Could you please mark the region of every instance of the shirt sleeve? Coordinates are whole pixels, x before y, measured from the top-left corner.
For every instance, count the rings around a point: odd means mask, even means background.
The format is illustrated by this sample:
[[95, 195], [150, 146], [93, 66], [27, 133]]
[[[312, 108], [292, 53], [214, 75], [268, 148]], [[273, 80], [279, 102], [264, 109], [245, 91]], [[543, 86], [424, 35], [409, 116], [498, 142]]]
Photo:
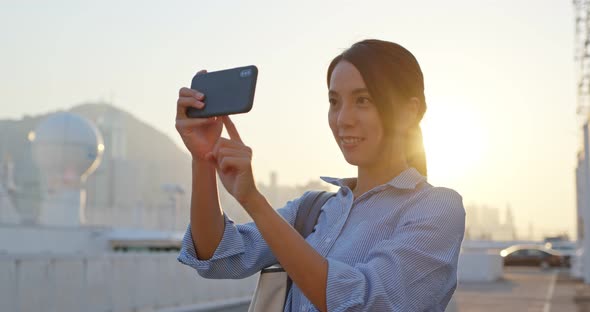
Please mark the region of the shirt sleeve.
[[[190, 224], [183, 238], [179, 255], [177, 258], [178, 261], [197, 270], [198, 274], [205, 278], [220, 279], [239, 279], [247, 277], [259, 272], [263, 268], [276, 264], [277, 260], [266, 243], [254, 222], [236, 225], [224, 212], [224, 222], [225, 226], [222, 238], [212, 257], [206, 260], [201, 260], [197, 258], [195, 245], [192, 239]], [[277, 211], [282, 217], [293, 226], [301, 197], [288, 203]]]
[[408, 211], [411, 217], [400, 221], [400, 225], [391, 238], [380, 242], [368, 253], [366, 262], [352, 266], [336, 260], [328, 258], [328, 273], [326, 293], [328, 311], [444, 311], [457, 285], [457, 262], [465, 226], [465, 213], [461, 196], [453, 190], [442, 188], [433, 188], [432, 192]]

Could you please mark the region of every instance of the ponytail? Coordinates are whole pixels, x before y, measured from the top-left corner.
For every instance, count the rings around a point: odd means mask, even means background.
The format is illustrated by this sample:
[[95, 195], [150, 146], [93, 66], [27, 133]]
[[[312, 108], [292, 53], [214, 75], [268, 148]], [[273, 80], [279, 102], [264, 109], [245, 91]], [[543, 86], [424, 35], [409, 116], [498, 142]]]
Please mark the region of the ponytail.
[[408, 163], [410, 167], [413, 167], [418, 170], [420, 174], [426, 177], [427, 175], [427, 164], [425, 151], [423, 142], [423, 138], [421, 128], [419, 124], [417, 124], [408, 130], [406, 138], [406, 158]]

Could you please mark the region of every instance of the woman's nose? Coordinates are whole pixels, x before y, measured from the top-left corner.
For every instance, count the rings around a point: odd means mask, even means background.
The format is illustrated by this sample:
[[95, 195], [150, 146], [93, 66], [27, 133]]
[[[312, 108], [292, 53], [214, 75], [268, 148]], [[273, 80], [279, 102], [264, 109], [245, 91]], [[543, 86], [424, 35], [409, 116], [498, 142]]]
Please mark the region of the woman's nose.
[[338, 127], [349, 127], [354, 125], [356, 120], [356, 116], [353, 108], [348, 105], [343, 105], [341, 109], [338, 114], [337, 123]]

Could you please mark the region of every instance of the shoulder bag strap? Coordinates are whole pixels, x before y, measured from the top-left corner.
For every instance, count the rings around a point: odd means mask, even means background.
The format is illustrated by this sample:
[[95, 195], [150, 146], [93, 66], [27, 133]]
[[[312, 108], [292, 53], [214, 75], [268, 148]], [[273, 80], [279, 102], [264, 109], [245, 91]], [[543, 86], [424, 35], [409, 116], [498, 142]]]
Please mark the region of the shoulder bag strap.
[[[323, 191], [314, 191], [306, 194], [303, 198], [298, 209], [295, 222], [294, 227], [304, 239], [305, 238], [312, 233], [315, 226], [316, 225], [323, 206], [335, 193]], [[287, 289], [285, 299], [285, 303], [293, 281], [289, 278], [287, 280]]]

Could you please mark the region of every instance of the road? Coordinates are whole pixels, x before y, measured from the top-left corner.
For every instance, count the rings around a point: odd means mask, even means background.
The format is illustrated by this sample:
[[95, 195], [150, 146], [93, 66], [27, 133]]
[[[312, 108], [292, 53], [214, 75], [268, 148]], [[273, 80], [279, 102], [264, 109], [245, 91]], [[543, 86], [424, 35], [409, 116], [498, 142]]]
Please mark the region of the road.
[[558, 269], [542, 270], [538, 268], [518, 267], [505, 267], [502, 280], [494, 282], [460, 282], [452, 302], [447, 309], [448, 312], [479, 311], [485, 312], [490, 311], [505, 311], [574, 312], [578, 311], [574, 301], [576, 293], [576, 284], [570, 280], [568, 270]]

